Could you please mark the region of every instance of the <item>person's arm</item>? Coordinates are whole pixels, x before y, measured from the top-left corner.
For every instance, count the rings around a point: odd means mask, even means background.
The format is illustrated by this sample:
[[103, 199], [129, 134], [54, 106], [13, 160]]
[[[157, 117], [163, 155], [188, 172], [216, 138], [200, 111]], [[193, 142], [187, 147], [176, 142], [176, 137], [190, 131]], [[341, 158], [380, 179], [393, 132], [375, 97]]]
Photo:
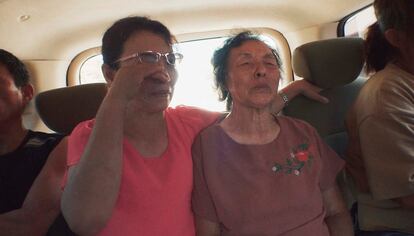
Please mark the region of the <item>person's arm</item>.
[[216, 210], [214, 206], [214, 202], [207, 185], [206, 179], [206, 174], [204, 171], [203, 150], [202, 140], [199, 134], [194, 141], [192, 146], [193, 168], [193, 178], [192, 207], [195, 217], [196, 236], [213, 236], [220, 235], [220, 226], [219, 221]]
[[80, 235], [94, 235], [105, 226], [107, 221], [111, 215], [117, 199], [121, 181], [122, 165], [123, 119], [125, 107], [124, 103], [118, 102], [110, 96], [105, 97], [96, 117], [94, 127], [81, 159], [78, 164], [70, 167], [68, 171], [68, 179], [62, 197], [61, 205], [63, 214], [72, 231]]
[[[108, 92], [103, 101], [98, 111], [93, 129], [79, 162], [69, 168], [67, 182], [62, 197], [61, 205], [63, 214], [72, 231], [79, 235], [95, 235], [106, 225], [111, 216], [117, 200], [121, 183], [124, 129], [124, 123], [128, 106], [131, 100], [135, 98], [138, 92], [144, 77], [154, 73], [160, 73], [160, 67], [152, 66], [148, 68], [143, 64], [134, 66], [134, 70], [125, 69], [121, 67], [117, 70], [110, 69], [107, 65], [103, 65], [103, 71], [109, 84]], [[69, 156], [71, 149], [71, 136], [69, 139]]]
[[21, 208], [0, 215], [0, 235], [3, 236], [27, 236], [25, 235], [41, 236], [45, 235], [50, 226], [60, 212], [61, 182], [65, 173], [66, 161], [66, 147], [67, 143], [65, 138], [56, 146], [49, 156], [47, 161], [31, 187], [25, 200]]
[[220, 234], [220, 226], [218, 223], [207, 220], [201, 217], [196, 215], [195, 217], [196, 235], [197, 236], [219, 236]]
[[331, 236], [350, 236], [354, 235], [353, 230], [352, 221], [342, 196], [336, 184], [334, 186], [323, 191], [322, 194], [324, 205], [326, 212], [325, 221], [328, 227]]
[[328, 103], [329, 101], [327, 98], [319, 94], [322, 90], [322, 89], [312, 84], [305, 80], [298, 80], [290, 83], [284, 88], [279, 91], [278, 95], [272, 105], [272, 110], [274, 113], [278, 113], [287, 105], [288, 101], [293, 100], [297, 96], [301, 94], [313, 100], [323, 103]]

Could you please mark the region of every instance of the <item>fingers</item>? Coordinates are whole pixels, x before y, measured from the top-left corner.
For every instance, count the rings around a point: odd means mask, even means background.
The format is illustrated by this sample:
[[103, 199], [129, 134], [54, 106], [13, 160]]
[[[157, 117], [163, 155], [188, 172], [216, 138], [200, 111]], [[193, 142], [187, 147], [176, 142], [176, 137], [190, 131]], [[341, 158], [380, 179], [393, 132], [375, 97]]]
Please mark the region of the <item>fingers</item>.
[[110, 86], [110, 92], [116, 97], [126, 101], [131, 100], [129, 99], [133, 97], [134, 92], [138, 90], [140, 88], [145, 75], [140, 71], [133, 70], [129, 69], [120, 68], [116, 73], [115, 77]]
[[294, 82], [296, 87], [297, 86], [301, 92], [299, 92], [310, 99], [317, 101], [321, 103], [325, 104], [329, 102], [329, 99], [321, 95], [320, 94], [320, 93], [323, 89], [319, 87], [312, 84], [305, 80], [298, 80]]
[[171, 73], [171, 70], [162, 63], [146, 65], [148, 64], [136, 64], [132, 66], [123, 66], [114, 72], [114, 79], [110, 81], [108, 94], [115, 99], [120, 100], [127, 103], [128, 102], [135, 97], [142, 95], [144, 93], [142, 84], [146, 81], [154, 83], [170, 83], [173, 79], [174, 73]]
[[318, 92], [312, 91], [306, 91], [302, 94], [304, 95], [310, 99], [317, 101], [324, 104], [329, 103], [329, 99], [319, 94], [320, 91], [322, 91], [322, 89], [318, 89]]
[[317, 93], [321, 92], [323, 89], [310, 83], [305, 80], [301, 80], [303, 81], [304, 88], [304, 92], [311, 91]]

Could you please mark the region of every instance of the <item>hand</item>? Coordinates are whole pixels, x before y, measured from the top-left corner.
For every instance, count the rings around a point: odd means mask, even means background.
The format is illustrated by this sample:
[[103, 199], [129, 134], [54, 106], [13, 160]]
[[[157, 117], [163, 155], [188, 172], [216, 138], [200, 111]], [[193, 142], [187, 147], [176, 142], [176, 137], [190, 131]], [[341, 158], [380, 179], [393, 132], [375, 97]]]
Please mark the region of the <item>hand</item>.
[[297, 80], [292, 82], [282, 90], [286, 93], [289, 99], [291, 100], [298, 95], [301, 94], [311, 99], [325, 104], [329, 102], [329, 99], [319, 94], [322, 90], [322, 89], [312, 84], [305, 80]]
[[135, 64], [130, 66], [122, 66], [117, 70], [111, 70], [110, 76], [105, 76], [109, 86], [108, 96], [121, 102], [126, 104], [133, 99], [139, 96], [143, 96], [144, 93], [142, 83], [147, 79], [154, 79], [162, 81], [171, 81], [170, 75], [167, 70], [163, 65], [157, 64], [146, 65], [144, 64]]

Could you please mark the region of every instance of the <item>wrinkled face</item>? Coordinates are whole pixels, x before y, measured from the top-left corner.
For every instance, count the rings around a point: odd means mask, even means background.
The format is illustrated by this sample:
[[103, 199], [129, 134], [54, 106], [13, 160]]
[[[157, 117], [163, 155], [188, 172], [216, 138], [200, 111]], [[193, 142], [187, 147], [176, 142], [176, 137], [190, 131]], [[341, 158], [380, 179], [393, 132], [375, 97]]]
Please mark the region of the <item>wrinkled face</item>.
[[231, 49], [228, 60], [227, 87], [233, 99], [233, 107], [240, 106], [248, 107], [258, 109], [264, 108], [270, 105], [276, 94], [278, 87], [280, 76], [280, 72], [275, 57], [269, 47], [263, 42], [251, 40], [245, 42], [239, 47]]
[[22, 90], [16, 87], [12, 76], [8, 70], [4, 65], [0, 64], [0, 122], [4, 122], [13, 119], [19, 119], [22, 114], [25, 107], [30, 100], [30, 98], [27, 102], [22, 91]]
[[[136, 105], [149, 112], [155, 112], [162, 111], [167, 108], [171, 100], [175, 84], [177, 77], [177, 73], [174, 66], [167, 63], [166, 58], [162, 57], [157, 63], [150, 63], [140, 62], [138, 58], [133, 58], [120, 62], [120, 67], [116, 72], [118, 78], [121, 78], [131, 80], [142, 80], [140, 86], [137, 86], [137, 92], [133, 100]], [[167, 44], [161, 36], [147, 31], [142, 31], [134, 34], [124, 43], [123, 51], [120, 58], [124, 58], [134, 54], [149, 51], [157, 52], [163, 54], [168, 53], [173, 51], [171, 46]], [[130, 90], [135, 88], [126, 88]]]

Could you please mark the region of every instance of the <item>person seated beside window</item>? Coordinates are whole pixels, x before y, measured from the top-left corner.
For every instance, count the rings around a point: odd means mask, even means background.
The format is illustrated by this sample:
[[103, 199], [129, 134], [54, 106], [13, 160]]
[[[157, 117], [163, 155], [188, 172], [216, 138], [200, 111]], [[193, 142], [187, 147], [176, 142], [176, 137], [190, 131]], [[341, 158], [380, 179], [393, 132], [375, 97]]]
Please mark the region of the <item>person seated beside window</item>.
[[192, 204], [195, 215], [197, 235], [261, 235], [265, 236], [284, 235], [316, 235], [320, 236], [337, 235], [353, 235], [351, 219], [334, 178], [345, 164], [340, 157], [320, 138], [315, 129], [303, 121], [283, 116], [274, 116], [272, 105], [279, 86], [281, 61], [277, 52], [250, 32], [242, 32], [224, 42], [224, 46], [216, 51], [213, 58], [215, 78], [222, 100], [226, 100], [231, 110], [229, 114], [201, 132], [196, 138], [192, 148], [194, 177], [194, 185]]

